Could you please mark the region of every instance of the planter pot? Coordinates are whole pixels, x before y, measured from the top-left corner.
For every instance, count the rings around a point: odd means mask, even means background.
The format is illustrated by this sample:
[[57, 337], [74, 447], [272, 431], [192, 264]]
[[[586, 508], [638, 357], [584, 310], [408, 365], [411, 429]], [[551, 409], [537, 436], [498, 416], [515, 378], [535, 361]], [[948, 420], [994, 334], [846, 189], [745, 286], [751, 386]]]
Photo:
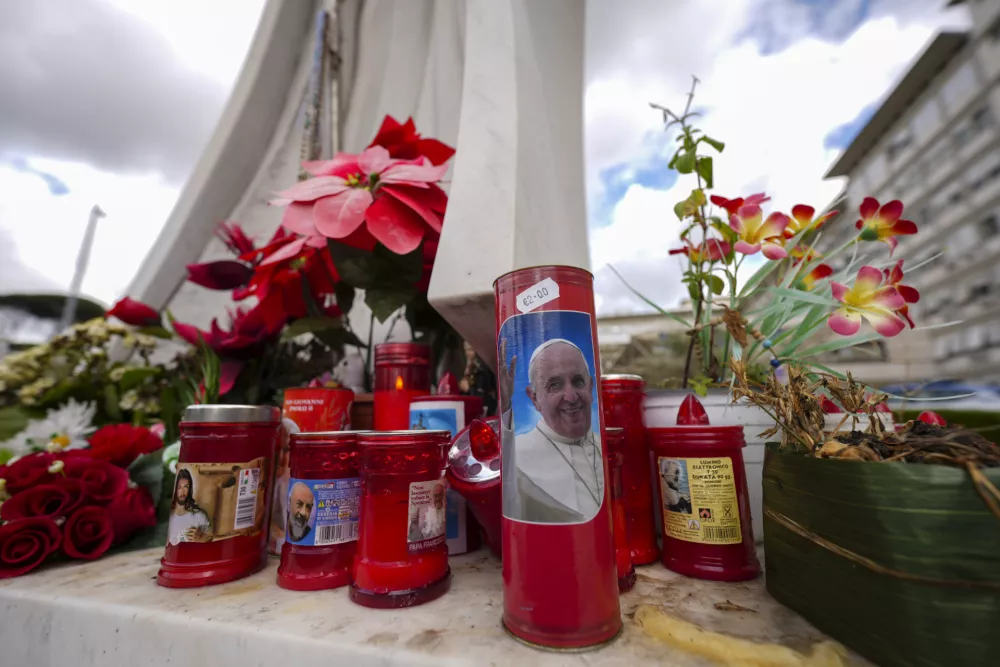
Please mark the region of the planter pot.
[[[765, 412], [753, 405], [743, 402], [733, 405], [729, 393], [723, 390], [710, 390], [706, 397], [698, 397], [705, 409], [711, 424], [719, 426], [739, 425], [744, 427], [744, 435], [747, 445], [743, 451], [754, 538], [757, 543], [763, 541], [762, 502], [761, 480], [764, 456], [764, 440], [760, 437], [760, 433], [774, 426], [774, 422]], [[691, 392], [684, 390], [649, 390], [646, 395], [644, 416], [647, 428], [658, 428], [676, 425], [677, 410], [684, 398]], [[657, 527], [661, 524], [657, 514]]]
[[[1000, 663], [1000, 522], [986, 507], [963, 469], [932, 465], [819, 459], [781, 451], [768, 444], [763, 476], [766, 582], [768, 593], [823, 631], [883, 667], [983, 667]], [[995, 484], [1000, 484], [1000, 468], [982, 471]]]
[[372, 430], [374, 427], [374, 411], [373, 394], [356, 394], [351, 407], [351, 426], [352, 430]]

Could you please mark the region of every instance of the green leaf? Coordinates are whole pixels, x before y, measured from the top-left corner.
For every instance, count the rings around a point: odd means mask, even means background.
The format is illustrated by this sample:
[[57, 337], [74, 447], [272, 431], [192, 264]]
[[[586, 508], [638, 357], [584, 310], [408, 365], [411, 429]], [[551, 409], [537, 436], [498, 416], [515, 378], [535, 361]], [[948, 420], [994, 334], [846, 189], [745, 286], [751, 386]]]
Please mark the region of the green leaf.
[[414, 287], [390, 287], [386, 288], [370, 288], [365, 291], [365, 301], [378, 321], [383, 322], [404, 306], [414, 299], [419, 291]]
[[337, 304], [345, 318], [351, 310], [356, 296], [356, 291], [355, 287], [343, 281], [338, 281], [334, 286], [334, 292], [337, 300]]
[[123, 416], [119, 404], [119, 396], [115, 387], [111, 383], [104, 386], [104, 410], [107, 415], [112, 421], [119, 422], [123, 420]]
[[163, 449], [161, 448], [152, 452], [142, 455], [130, 464], [127, 469], [131, 479], [140, 486], [146, 487], [153, 497], [154, 504], [159, 504], [162, 494], [162, 483], [164, 478]]
[[677, 322], [686, 328], [692, 327], [688, 321], [674, 313], [668, 312], [652, 301], [643, 295], [630, 285], [613, 266], [609, 264], [608, 266], [612, 271], [630, 291], [656, 310], [661, 314]]
[[767, 291], [781, 297], [797, 301], [834, 307], [838, 307], [841, 303], [834, 299], [810, 292], [786, 288], [776, 287], [770, 287]]
[[722, 278], [713, 274], [709, 274], [704, 277], [714, 295], [721, 295], [725, 288], [725, 284]]
[[11, 406], [0, 408], [0, 443], [12, 438], [25, 429], [31, 417], [29, 413], [19, 406]]
[[705, 181], [707, 188], [713, 188], [713, 163], [711, 157], [700, 157], [697, 159], [696, 166], [697, 172]]
[[137, 332], [143, 334], [162, 339], [169, 339], [173, 338], [173, 334], [168, 330], [161, 326], [145, 326], [137, 329]]
[[344, 323], [340, 318], [326, 317], [304, 317], [291, 322], [283, 331], [281, 337], [282, 342], [287, 342], [301, 335], [309, 333], [314, 334], [335, 329], [344, 329]]
[[125, 370], [119, 383], [120, 388], [124, 392], [139, 386], [143, 384], [146, 380], [156, 377], [160, 373], [162, 369], [154, 366], [148, 367], [132, 367]]
[[693, 302], [700, 301], [702, 296], [696, 284], [688, 282], [687, 286], [690, 298]]
[[754, 289], [770, 276], [781, 263], [776, 261], [770, 261], [756, 272], [750, 278], [739, 292], [739, 298], [742, 299], [750, 295]]
[[696, 162], [696, 154], [691, 151], [679, 152], [679, 153], [676, 159], [675, 170], [682, 174], [689, 174], [694, 171]]
[[884, 338], [875, 331], [848, 337], [844, 337], [805, 349], [795, 355], [801, 359], [855, 346]]
[[333, 262], [342, 281], [357, 288], [364, 289], [410, 286], [416, 284], [422, 276], [423, 264], [423, 252], [421, 247], [406, 255], [397, 255], [381, 244], [377, 244], [372, 252], [357, 249], [332, 239], [328, 239], [328, 248]]
[[724, 142], [719, 141], [711, 138], [706, 135], [701, 138], [701, 140], [709, 144], [719, 152], [723, 152], [725, 146]]

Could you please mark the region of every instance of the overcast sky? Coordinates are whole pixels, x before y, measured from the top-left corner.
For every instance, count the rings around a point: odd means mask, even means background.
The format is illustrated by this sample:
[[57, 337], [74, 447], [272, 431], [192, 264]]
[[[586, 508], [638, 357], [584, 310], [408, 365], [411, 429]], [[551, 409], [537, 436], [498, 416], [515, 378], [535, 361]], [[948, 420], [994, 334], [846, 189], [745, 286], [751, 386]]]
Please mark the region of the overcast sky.
[[[654, 299], [669, 306], [680, 300], [679, 263], [666, 252], [676, 245], [678, 226], [671, 209], [693, 186], [665, 169], [671, 143], [649, 101], [680, 108], [693, 73], [703, 81], [696, 100], [705, 130], [728, 145], [715, 167], [718, 192], [734, 196], [766, 189], [783, 209], [801, 201], [822, 208], [840, 191], [840, 182], [822, 182], [823, 173], [876, 104], [939, 28], [965, 25], [964, 9], [943, 11], [943, 0], [588, 0], [586, 137], [589, 222], [600, 312], [607, 314], [644, 309], [604, 268], [610, 262]], [[109, 215], [100, 224], [84, 292], [110, 303], [125, 289], [158, 233], [214, 126], [253, 34], [264, 0], [5, 0], [0, 3], [0, 181], [0, 292], [67, 287], [90, 207], [98, 202]]]

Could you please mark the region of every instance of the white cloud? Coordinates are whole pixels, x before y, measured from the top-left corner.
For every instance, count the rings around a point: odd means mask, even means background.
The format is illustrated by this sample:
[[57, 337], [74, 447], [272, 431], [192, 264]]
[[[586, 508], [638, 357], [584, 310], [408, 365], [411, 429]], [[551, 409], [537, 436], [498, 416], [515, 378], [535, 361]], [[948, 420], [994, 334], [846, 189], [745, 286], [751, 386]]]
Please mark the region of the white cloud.
[[[682, 110], [692, 73], [701, 78], [694, 104], [705, 113], [695, 123], [710, 135], [726, 142], [725, 152], [715, 160], [715, 192], [732, 197], [766, 189], [774, 207], [785, 210], [800, 202], [820, 208], [829, 204], [843, 183], [821, 179], [837, 153], [824, 148], [824, 138], [833, 129], [856, 118], [866, 106], [881, 99], [940, 26], [955, 24], [955, 13], [929, 12], [926, 3], [915, 3], [913, 15], [879, 16], [865, 21], [841, 43], [806, 36], [791, 40], [788, 47], [766, 56], [752, 39], [734, 42], [744, 25], [745, 14], [716, 21], [718, 6], [707, 2], [684, 5], [684, 10], [662, 9], [660, 15], [630, 26], [634, 33], [615, 33], [615, 24], [590, 29], [589, 38], [610, 40], [622, 47], [610, 67], [591, 62], [586, 96], [587, 174], [592, 206], [601, 193], [598, 173], [610, 166], [626, 162], [641, 163], [649, 159], [648, 132], [659, 127], [660, 117], [648, 107], [649, 100]], [[678, 226], [672, 208], [694, 188], [693, 178], [684, 177], [669, 191], [647, 191], [634, 196], [635, 186], [613, 210], [609, 226], [591, 232], [592, 264], [599, 279], [596, 284], [602, 314], [647, 310], [629, 294], [619, 289], [602, 268], [609, 260], [644, 293], [667, 305], [675, 305], [685, 293], [667, 251], [677, 245]], [[653, 47], [650, 37], [664, 33], [662, 20], [672, 25], [672, 39]], [[794, 38], [803, 32], [802, 19], [785, 26]]]

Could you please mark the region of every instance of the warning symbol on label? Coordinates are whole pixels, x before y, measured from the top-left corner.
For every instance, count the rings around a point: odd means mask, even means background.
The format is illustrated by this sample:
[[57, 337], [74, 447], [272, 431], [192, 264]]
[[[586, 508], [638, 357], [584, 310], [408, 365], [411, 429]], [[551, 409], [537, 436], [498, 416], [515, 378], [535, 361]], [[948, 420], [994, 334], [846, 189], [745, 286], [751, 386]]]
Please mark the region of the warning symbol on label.
[[701, 526], [699, 520], [689, 519], [687, 522], [688, 529], [693, 530], [700, 530]]
[[723, 506], [724, 514], [724, 518], [732, 518], [732, 506], [730, 505], [725, 505]]
[[699, 517], [703, 520], [712, 520], [712, 510], [709, 508], [699, 508], [698, 513], [699, 511]]

